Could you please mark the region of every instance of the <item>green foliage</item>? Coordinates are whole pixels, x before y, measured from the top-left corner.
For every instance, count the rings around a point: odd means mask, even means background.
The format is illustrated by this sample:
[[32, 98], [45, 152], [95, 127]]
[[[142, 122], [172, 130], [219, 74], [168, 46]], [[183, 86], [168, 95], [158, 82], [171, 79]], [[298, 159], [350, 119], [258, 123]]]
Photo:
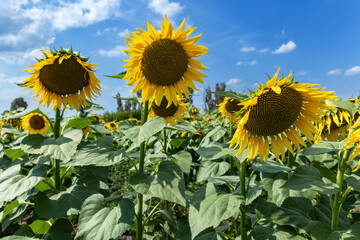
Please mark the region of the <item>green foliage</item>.
[[130, 111], [112, 112], [105, 112], [102, 116], [102, 117], [106, 122], [115, 121], [125, 120], [131, 118], [135, 118], [139, 120], [141, 117], [141, 112], [136, 110], [132, 110]]

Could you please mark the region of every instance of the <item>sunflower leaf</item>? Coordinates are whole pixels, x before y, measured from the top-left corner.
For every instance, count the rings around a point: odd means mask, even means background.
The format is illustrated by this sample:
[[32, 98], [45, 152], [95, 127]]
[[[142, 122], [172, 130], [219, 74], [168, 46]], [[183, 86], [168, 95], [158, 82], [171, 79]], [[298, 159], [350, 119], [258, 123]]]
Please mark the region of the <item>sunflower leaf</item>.
[[220, 96], [225, 97], [229, 97], [236, 100], [242, 100], [247, 98], [250, 97], [245, 94], [239, 94], [233, 91], [217, 91], [215, 92], [211, 92], [213, 93]]
[[187, 121], [184, 121], [179, 123], [178, 122], [175, 126], [171, 126], [169, 125], [165, 127], [168, 129], [183, 131], [196, 134], [199, 134], [195, 128], [188, 122]]
[[103, 75], [110, 78], [123, 79], [126, 74], [126, 71], [124, 71], [122, 72], [117, 75], [112, 76], [108, 75]]
[[112, 238], [116, 238], [124, 233], [132, 223], [134, 219], [135, 214], [134, 205], [132, 201], [128, 199], [124, 199], [120, 201], [118, 206], [114, 207], [107, 207], [105, 201], [104, 197], [100, 194], [94, 194], [85, 200], [80, 212], [78, 227], [78, 231], [75, 238], [83, 237], [81, 239], [107, 240]]
[[9, 201], [26, 192], [33, 188], [36, 185], [43, 180], [46, 174], [46, 169], [42, 166], [36, 166], [29, 172], [27, 176], [21, 174], [21, 168], [20, 164], [11, 167], [6, 170], [0, 174], [0, 193], [1, 191], [0, 200], [0, 204], [4, 201]]
[[21, 112], [11, 115], [5, 117], [4, 119], [11, 119], [20, 118], [27, 115], [31, 113], [40, 113], [44, 115], [44, 113], [38, 108], [31, 108], [27, 109]]
[[333, 101], [329, 100], [332, 104], [339, 108], [343, 109], [347, 111], [353, 116], [354, 116], [358, 109], [357, 105], [349, 101], [343, 101], [341, 100], [337, 101]]

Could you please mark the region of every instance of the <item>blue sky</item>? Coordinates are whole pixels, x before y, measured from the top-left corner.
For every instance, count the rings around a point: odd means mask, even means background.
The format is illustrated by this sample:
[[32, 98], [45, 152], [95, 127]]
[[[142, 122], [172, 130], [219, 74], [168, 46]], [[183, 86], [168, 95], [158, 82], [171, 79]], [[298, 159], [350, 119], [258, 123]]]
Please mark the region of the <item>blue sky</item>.
[[[287, 75], [291, 69], [297, 80], [305, 83], [318, 83], [330, 90], [336, 91], [337, 96], [344, 99], [359, 95], [360, 85], [360, 30], [360, 0], [337, 1], [333, 0], [273, 1], [264, 0], [224, 1], [213, 0], [207, 1], [153, 0], [149, 1], [137, 0], [128, 1], [120, 0], [1, 0], [0, 11], [0, 62], [0, 112], [10, 108], [11, 101], [17, 97], [24, 97], [31, 108], [37, 106], [39, 99], [33, 100], [29, 90], [24, 90], [14, 84], [25, 79], [30, 74], [21, 71], [37, 61], [33, 57], [41, 57], [40, 49], [72, 47], [86, 57], [90, 56], [89, 62], [98, 64], [96, 75], [101, 80], [102, 94], [95, 101], [109, 111], [116, 111], [116, 100], [113, 98], [119, 91], [124, 98], [131, 96], [132, 87], [126, 86], [125, 80], [110, 79], [102, 75], [115, 75], [123, 71], [124, 60], [129, 58], [121, 51], [127, 48], [123, 38], [137, 28], [147, 29], [144, 22], [149, 21], [155, 28], [160, 29], [161, 20], [166, 13], [176, 29], [185, 17], [187, 26], [197, 27], [196, 31], [190, 36], [203, 35], [198, 44], [207, 46], [209, 54], [197, 58], [210, 70], [204, 73], [209, 77], [204, 80], [205, 84], [196, 83], [200, 91], [194, 99], [194, 105], [199, 108], [203, 108], [203, 90], [208, 86], [214, 87], [217, 82], [225, 82], [228, 89], [242, 92], [249, 88], [255, 91], [258, 82], [263, 83], [268, 79], [266, 74], [273, 75], [280, 66], [280, 74]], [[43, 111], [50, 113], [52, 108]]]

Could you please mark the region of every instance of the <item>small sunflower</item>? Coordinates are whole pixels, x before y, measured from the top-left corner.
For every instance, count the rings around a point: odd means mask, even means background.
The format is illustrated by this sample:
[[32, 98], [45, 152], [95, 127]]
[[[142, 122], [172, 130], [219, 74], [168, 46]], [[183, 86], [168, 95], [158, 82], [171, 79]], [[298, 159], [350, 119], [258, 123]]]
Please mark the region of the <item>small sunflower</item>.
[[17, 118], [13, 119], [1, 120], [1, 121], [0, 125], [7, 124], [8, 124], [13, 127], [17, 129], [21, 128], [21, 120]]
[[230, 146], [235, 148], [240, 145], [237, 155], [241, 154], [248, 145], [248, 160], [256, 157], [258, 152], [261, 160], [266, 161], [269, 153], [269, 144], [271, 140], [273, 152], [277, 160], [281, 154], [283, 160], [285, 156], [285, 147], [294, 154], [291, 142], [300, 150], [300, 145], [306, 146], [305, 142], [294, 127], [300, 130], [310, 141], [314, 140], [313, 134], [316, 134], [316, 128], [312, 122], [321, 122], [320, 117], [316, 115], [325, 113], [321, 110], [329, 107], [319, 101], [330, 99], [335, 99], [332, 92], [319, 92], [324, 88], [311, 88], [317, 84], [308, 84], [294, 83], [293, 78], [290, 81], [291, 73], [285, 78], [277, 79], [280, 68], [279, 68], [273, 78], [269, 79], [265, 85], [260, 85], [258, 90], [251, 93], [251, 97], [242, 102], [241, 117], [238, 122], [237, 129], [233, 137], [230, 141]]
[[39, 113], [32, 113], [23, 117], [22, 122], [21, 121], [23, 130], [28, 132], [26, 133], [28, 134], [40, 134], [45, 135], [45, 131], [46, 133], [50, 124], [45, 116]]
[[36, 68], [32, 69], [25, 69], [24, 71], [32, 72], [32, 75], [26, 79], [22, 85], [26, 87], [24, 89], [31, 88], [31, 92], [36, 91], [34, 99], [40, 95], [39, 104], [43, 103], [46, 108], [53, 102], [53, 110], [59, 109], [60, 111], [62, 105], [65, 109], [68, 104], [71, 109], [75, 108], [75, 109], [79, 110], [79, 105], [83, 106], [87, 104], [86, 99], [92, 100], [95, 96], [100, 94], [100, 81], [96, 78], [92, 69], [96, 68], [95, 64], [88, 64], [86, 59], [74, 54], [72, 49], [68, 51], [61, 49], [60, 51], [52, 52], [54, 51], [49, 52], [45, 50], [42, 50], [46, 58], [38, 60], [39, 62], [30, 66]]
[[200, 115], [200, 112], [198, 108], [193, 107], [193, 108], [190, 109], [189, 114], [192, 116], [196, 117]]
[[186, 106], [190, 104], [188, 103], [183, 103], [179, 97], [178, 98], [178, 104], [176, 105], [173, 103], [169, 104], [169, 103], [165, 97], [164, 97], [159, 105], [157, 105], [154, 101], [151, 107], [151, 111], [149, 113], [148, 118], [150, 119], [156, 116], [159, 116], [164, 118], [166, 122], [166, 124], [169, 124], [173, 126], [175, 125], [175, 119], [179, 122], [183, 121], [182, 113], [183, 114], [188, 111]]
[[178, 100], [176, 96], [184, 94], [189, 99], [189, 92], [188, 87], [198, 91], [193, 81], [204, 83], [202, 79], [207, 77], [196, 70], [207, 70], [200, 61], [194, 58], [207, 53], [206, 51], [207, 47], [193, 44], [200, 39], [201, 35], [186, 39], [196, 28], [189, 27], [183, 31], [185, 19], [175, 32], [173, 27], [165, 15], [162, 24], [160, 33], [148, 22], [144, 23], [148, 26], [148, 31], [140, 29], [134, 33], [130, 33], [131, 37], [126, 37], [126, 44], [130, 49], [123, 51], [132, 58], [124, 61], [128, 62], [122, 67], [128, 67], [127, 73], [124, 77], [127, 81], [128, 86], [137, 84], [133, 90], [133, 94], [141, 90], [142, 92], [142, 101], [144, 102], [155, 96], [155, 104], [160, 105], [164, 95], [168, 102], [177, 105]]
[[115, 122], [110, 122], [104, 125], [108, 130], [114, 131], [118, 129], [119, 129], [118, 126], [119, 125]]
[[91, 125], [88, 125], [82, 129], [83, 135], [85, 136], [92, 131]]
[[[341, 151], [344, 151], [349, 148], [354, 147], [354, 149], [347, 162], [347, 163], [351, 161], [360, 154], [360, 143], [359, 145], [360, 139], [360, 121], [358, 121], [350, 128], [355, 130], [345, 139], [341, 142], [346, 142]], [[360, 162], [359, 160], [357, 167], [351, 172], [354, 172], [360, 169]]]
[[139, 126], [141, 125], [141, 121], [137, 120], [139, 119], [133, 118], [129, 118], [128, 121], [130, 121], [134, 123]]
[[225, 97], [224, 101], [223, 102], [219, 104], [219, 111], [222, 117], [230, 119], [228, 120], [233, 123], [236, 122], [239, 117], [236, 113], [241, 110], [242, 107], [241, 106], [240, 101], [233, 99], [229, 97]]
[[99, 115], [93, 114], [89, 116], [92, 117], [96, 119], [96, 121], [100, 122], [104, 122], [103, 118], [102, 120], [101, 117]]
[[[333, 110], [329, 110], [326, 115], [322, 118], [323, 121], [317, 124], [318, 133], [316, 134], [319, 136], [316, 136], [318, 140], [324, 140], [323, 136], [325, 136], [326, 137], [328, 141], [337, 141], [345, 138], [348, 131], [348, 124], [350, 123], [351, 117], [350, 113], [345, 110], [339, 109], [335, 109]], [[357, 119], [358, 114], [354, 115]]]

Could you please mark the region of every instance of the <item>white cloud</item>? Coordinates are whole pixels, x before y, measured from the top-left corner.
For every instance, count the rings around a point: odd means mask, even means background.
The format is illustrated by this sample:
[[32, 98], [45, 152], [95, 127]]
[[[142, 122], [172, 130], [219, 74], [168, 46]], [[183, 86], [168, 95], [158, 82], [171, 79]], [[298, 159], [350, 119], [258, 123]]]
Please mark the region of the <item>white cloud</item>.
[[70, 1], [66, 0], [48, 1], [42, 1], [36, 0], [31, 2], [24, 0], [2, 0], [0, 8], [1, 13], [0, 20], [0, 52], [8, 51], [9, 52], [13, 51], [18, 52], [41, 47], [48, 44], [49, 39], [54, 39], [56, 33], [71, 28], [85, 27], [104, 20], [110, 17], [118, 15], [118, 8], [120, 5], [120, 0], [80, 0]]
[[306, 71], [300, 71], [294, 74], [296, 77], [307, 75], [309, 73]]
[[151, 0], [148, 5], [148, 8], [152, 9], [154, 12], [163, 16], [164, 16], [166, 13], [168, 17], [172, 17], [177, 15], [180, 13], [181, 13], [185, 6], [180, 5], [180, 3], [176, 2], [170, 2], [167, 0]]
[[122, 51], [128, 48], [124, 47], [126, 46], [120, 45], [118, 45], [113, 48], [108, 50], [104, 50], [102, 49], [98, 51], [99, 54], [103, 56], [110, 57], [116, 57], [122, 55], [127, 55]]
[[244, 47], [239, 50], [243, 52], [249, 52], [254, 51], [257, 49], [254, 47]]
[[360, 66], [355, 66], [345, 71], [345, 75], [348, 76], [353, 75], [360, 74]]
[[35, 58], [43, 58], [44, 56], [42, 52], [39, 50], [44, 49], [48, 50], [47, 47], [42, 47], [44, 48], [39, 48], [31, 50], [21, 51], [7, 51], [1, 52], [0, 57], [0, 61], [2, 61], [9, 64], [21, 64], [25, 62], [27, 60], [31, 60]]
[[283, 44], [277, 49], [271, 52], [274, 54], [278, 54], [287, 53], [292, 51], [296, 48], [296, 44], [292, 41], [287, 42], [289, 43]]
[[250, 66], [255, 65], [259, 62], [256, 60], [252, 60], [254, 61], [247, 62], [244, 64]]
[[338, 68], [337, 69], [329, 70], [331, 71], [327, 72], [327, 75], [340, 75], [342, 71], [342, 69]]
[[103, 29], [99, 30], [101, 29], [97, 30], [97, 31], [96, 35], [99, 36], [106, 34], [110, 34], [109, 33], [117, 31], [117, 28], [115, 27], [111, 28], [107, 28]]
[[265, 49], [261, 49], [260, 48], [259, 53], [265, 53], [269, 51], [271, 49], [267, 48], [263, 48]]
[[243, 82], [241, 79], [237, 78], [231, 78], [227, 83], [226, 81], [226, 85], [231, 87], [235, 87], [239, 85], [240, 84], [244, 83]]
[[236, 64], [236, 66], [240, 66], [244, 63], [242, 61], [238, 61]]
[[129, 29], [126, 29], [118, 33], [119, 38], [120, 37], [123, 37], [130, 36], [129, 33]]

